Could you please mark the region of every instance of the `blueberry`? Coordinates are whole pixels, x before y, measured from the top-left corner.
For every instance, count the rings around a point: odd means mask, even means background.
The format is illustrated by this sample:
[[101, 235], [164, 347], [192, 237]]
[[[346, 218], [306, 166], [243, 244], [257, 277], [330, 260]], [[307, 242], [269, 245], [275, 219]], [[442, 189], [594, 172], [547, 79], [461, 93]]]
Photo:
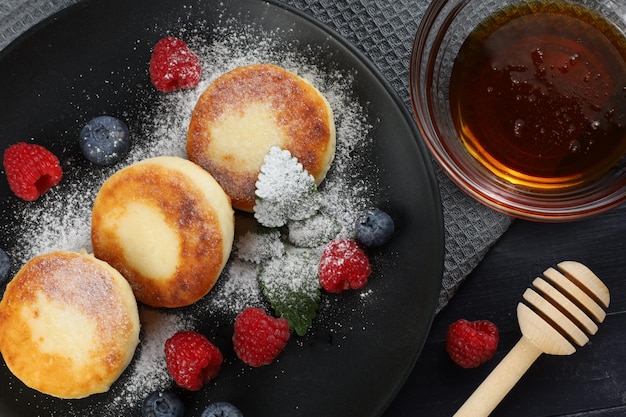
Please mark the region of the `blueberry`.
[[80, 146], [83, 153], [86, 158], [93, 163], [99, 165], [110, 165], [118, 162], [129, 152], [130, 146], [130, 136], [129, 129], [123, 121], [111, 116], [103, 115], [94, 118], [87, 123], [80, 132]]
[[227, 402], [214, 402], [209, 405], [204, 411], [200, 417], [243, 417], [243, 415], [239, 409], [233, 405]]
[[371, 208], [363, 212], [357, 219], [355, 227], [355, 240], [361, 245], [368, 248], [377, 247], [381, 246], [390, 240], [394, 232], [395, 227], [393, 219], [386, 213], [379, 209], [375, 208]]
[[0, 248], [0, 286], [4, 285], [8, 279], [9, 276], [9, 272], [11, 265], [10, 259], [6, 252]]
[[178, 395], [171, 391], [159, 392], [161, 391], [156, 391], [147, 396], [142, 405], [141, 413], [142, 417], [182, 417], [184, 412], [184, 404]]

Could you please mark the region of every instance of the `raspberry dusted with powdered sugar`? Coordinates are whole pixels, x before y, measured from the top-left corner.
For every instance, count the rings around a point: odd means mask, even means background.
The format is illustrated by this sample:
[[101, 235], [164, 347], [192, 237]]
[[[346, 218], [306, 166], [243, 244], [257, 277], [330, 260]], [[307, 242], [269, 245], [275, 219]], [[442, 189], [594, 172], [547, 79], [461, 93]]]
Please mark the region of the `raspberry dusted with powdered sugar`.
[[201, 66], [199, 58], [188, 46], [183, 40], [173, 37], [165, 37], [156, 44], [151, 57], [149, 68], [150, 77], [153, 84], [157, 90], [164, 92], [169, 92], [181, 89], [190, 89], [194, 88], [199, 84], [201, 77]]
[[371, 269], [368, 257], [355, 241], [348, 239], [335, 239], [328, 243], [325, 247], [322, 253], [319, 265], [319, 278], [321, 286], [327, 291], [333, 293], [338, 293], [348, 289], [358, 289], [362, 288], [366, 285], [371, 272]]

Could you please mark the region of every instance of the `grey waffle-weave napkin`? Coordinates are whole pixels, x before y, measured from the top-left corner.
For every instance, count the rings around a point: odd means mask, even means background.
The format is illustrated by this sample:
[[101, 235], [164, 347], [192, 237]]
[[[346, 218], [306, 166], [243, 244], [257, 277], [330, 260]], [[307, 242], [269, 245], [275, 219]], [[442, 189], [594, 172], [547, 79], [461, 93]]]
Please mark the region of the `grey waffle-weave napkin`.
[[[287, 4], [302, 10], [336, 31], [356, 46], [372, 60], [409, 107], [410, 99], [408, 87], [409, 59], [413, 41], [420, 19], [428, 5], [428, 0], [282, 0]], [[443, 283], [439, 301], [439, 309], [444, 307], [465, 277], [473, 270], [493, 243], [505, 232], [512, 220], [481, 205], [464, 194], [436, 167], [436, 171], [440, 186], [444, 217], [446, 248]], [[0, 0], [0, 50], [23, 32], [53, 13], [78, 1], [76, 0]]]

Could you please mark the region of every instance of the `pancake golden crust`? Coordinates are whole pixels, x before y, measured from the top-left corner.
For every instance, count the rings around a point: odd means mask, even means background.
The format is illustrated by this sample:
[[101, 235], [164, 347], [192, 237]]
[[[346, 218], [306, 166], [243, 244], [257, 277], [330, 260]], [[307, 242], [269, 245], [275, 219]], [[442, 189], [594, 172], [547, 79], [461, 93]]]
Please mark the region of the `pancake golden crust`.
[[129, 364], [139, 341], [139, 320], [136, 302], [130, 287], [124, 278], [110, 266], [90, 255], [68, 252], [53, 252], [32, 258], [8, 285], [0, 306], [0, 349], [9, 369], [29, 387], [50, 395], [62, 398], [81, 398], [96, 393], [105, 392]]
[[177, 307], [189, 305], [201, 298], [213, 287], [230, 254], [234, 232], [234, 215], [229, 200], [217, 182], [205, 171], [191, 162], [175, 157], [157, 157], [137, 163], [116, 173], [104, 183], [95, 200], [92, 215], [92, 243], [95, 256], [106, 261], [116, 268], [129, 282], [139, 302], [155, 307]]
[[264, 157], [272, 146], [278, 146], [291, 152], [315, 179], [318, 185], [322, 182], [334, 157], [336, 138], [333, 114], [328, 102], [315, 87], [300, 77], [278, 66], [267, 64], [255, 64], [237, 68], [224, 74], [214, 81], [200, 97], [192, 114], [187, 137], [187, 153], [190, 160], [200, 165], [212, 174], [230, 197], [235, 208], [252, 212], [255, 201], [255, 185]]

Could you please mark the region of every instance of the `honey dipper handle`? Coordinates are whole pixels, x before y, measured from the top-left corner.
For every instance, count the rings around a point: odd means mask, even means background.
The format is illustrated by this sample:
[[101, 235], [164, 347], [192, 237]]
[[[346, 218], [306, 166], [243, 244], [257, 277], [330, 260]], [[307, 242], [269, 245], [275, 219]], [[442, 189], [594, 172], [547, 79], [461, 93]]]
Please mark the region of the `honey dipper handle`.
[[459, 410], [455, 413], [453, 417], [485, 417], [489, 415], [540, 355], [542, 353], [529, 339], [522, 337], [518, 342], [467, 400]]

